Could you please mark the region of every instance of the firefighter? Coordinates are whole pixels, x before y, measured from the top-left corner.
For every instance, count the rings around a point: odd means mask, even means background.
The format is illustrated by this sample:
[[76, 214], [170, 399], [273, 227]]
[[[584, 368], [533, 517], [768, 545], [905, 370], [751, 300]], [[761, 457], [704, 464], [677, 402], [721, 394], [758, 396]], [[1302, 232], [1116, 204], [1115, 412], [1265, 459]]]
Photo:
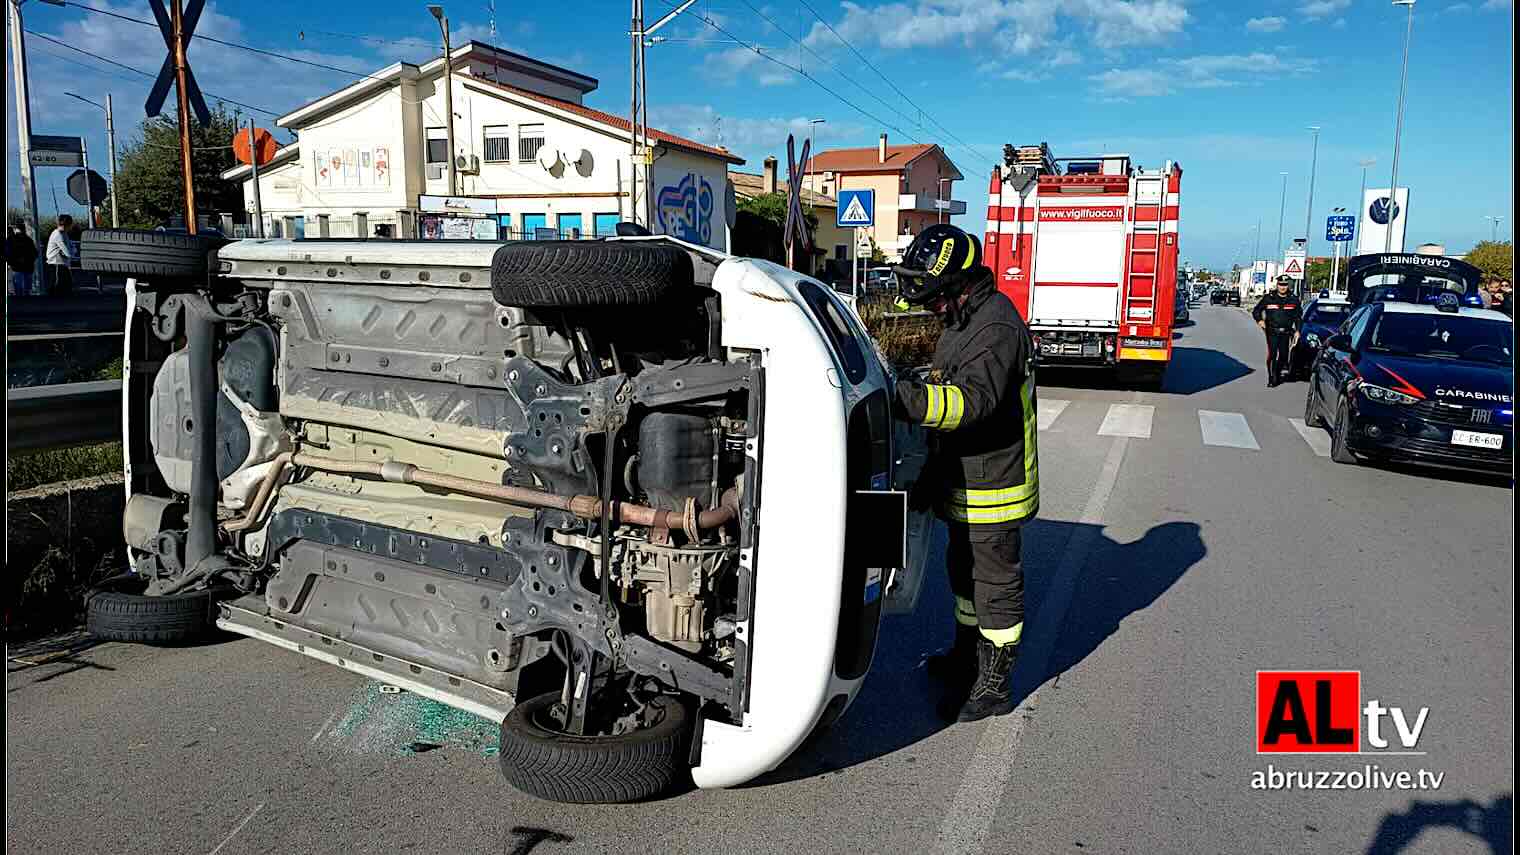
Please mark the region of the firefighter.
[[1264, 294], [1252, 310], [1252, 316], [1266, 335], [1267, 357], [1267, 388], [1273, 388], [1281, 383], [1281, 374], [1291, 366], [1291, 352], [1297, 341], [1302, 320], [1302, 308], [1299, 298], [1293, 291], [1294, 278], [1281, 274], [1276, 280], [1276, 289]]
[[909, 499], [916, 509], [934, 508], [950, 529], [946, 565], [955, 599], [956, 636], [951, 650], [929, 660], [929, 671], [948, 685], [942, 715], [965, 723], [1012, 711], [1011, 673], [1022, 634], [1024, 617], [1021, 526], [1036, 515], [1039, 499], [1033, 349], [1029, 330], [1011, 301], [997, 290], [993, 272], [981, 264], [979, 243], [952, 224], [935, 224], [917, 235], [895, 269], [904, 302], [928, 308], [944, 325], [927, 379], [901, 379], [895, 388], [895, 416], [929, 429], [930, 457]]

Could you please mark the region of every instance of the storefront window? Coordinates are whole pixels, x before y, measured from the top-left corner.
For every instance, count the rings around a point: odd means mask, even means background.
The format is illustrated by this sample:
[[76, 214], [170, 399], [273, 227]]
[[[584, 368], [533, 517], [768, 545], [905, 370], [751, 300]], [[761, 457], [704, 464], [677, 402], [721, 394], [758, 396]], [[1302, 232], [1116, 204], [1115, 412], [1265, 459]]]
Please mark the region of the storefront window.
[[615, 235], [615, 228], [621, 216], [617, 213], [599, 213], [594, 215], [594, 222], [595, 236], [600, 237], [611, 236]]

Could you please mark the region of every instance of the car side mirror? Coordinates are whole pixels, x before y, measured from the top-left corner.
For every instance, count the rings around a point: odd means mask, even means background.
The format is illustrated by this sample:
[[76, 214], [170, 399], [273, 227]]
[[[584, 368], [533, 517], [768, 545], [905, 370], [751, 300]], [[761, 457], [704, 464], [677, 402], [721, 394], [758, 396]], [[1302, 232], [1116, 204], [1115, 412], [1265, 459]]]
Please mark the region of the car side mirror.
[[1327, 347], [1335, 350], [1349, 352], [1351, 349], [1351, 339], [1349, 335], [1345, 333], [1336, 333], [1328, 338], [1325, 343]]

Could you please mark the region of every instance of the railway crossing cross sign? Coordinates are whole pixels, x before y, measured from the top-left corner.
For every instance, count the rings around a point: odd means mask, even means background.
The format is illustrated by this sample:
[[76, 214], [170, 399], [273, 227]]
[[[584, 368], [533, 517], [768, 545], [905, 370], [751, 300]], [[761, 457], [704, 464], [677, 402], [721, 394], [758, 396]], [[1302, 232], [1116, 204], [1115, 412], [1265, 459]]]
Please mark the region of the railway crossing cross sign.
[[[158, 116], [169, 91], [176, 81], [176, 50], [172, 18], [166, 10], [162, 0], [149, 0], [168, 52], [145, 104], [146, 115], [150, 117]], [[184, 76], [187, 100], [202, 126], [210, 127], [211, 116], [187, 59], [184, 69]], [[188, 53], [189, 43], [205, 5], [205, 0], [189, 0], [181, 15], [181, 28], [183, 36], [183, 49]]]

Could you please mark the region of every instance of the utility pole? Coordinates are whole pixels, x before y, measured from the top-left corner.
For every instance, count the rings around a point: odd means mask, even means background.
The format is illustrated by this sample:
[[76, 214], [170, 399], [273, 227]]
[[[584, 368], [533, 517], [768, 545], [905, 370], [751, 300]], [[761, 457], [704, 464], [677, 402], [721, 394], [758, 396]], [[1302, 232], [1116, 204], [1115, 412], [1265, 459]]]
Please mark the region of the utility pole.
[[[263, 212], [261, 198], [256, 130], [252, 117], [250, 117], [248, 128], [253, 201], [255, 210], [255, 224], [254, 235], [259, 238], [264, 238], [263, 223]], [[369, 235], [358, 235], [359, 238], [367, 238]]]
[[1412, 36], [1413, 9], [1416, 0], [1393, 0], [1394, 6], [1403, 5], [1408, 7], [1408, 21], [1405, 40], [1396, 118], [1396, 126], [1389, 196], [1389, 219], [1385, 233], [1385, 253], [1390, 252], [1397, 202], [1397, 175], [1407, 79], [1407, 73], [1410, 43]]
[[1312, 209], [1315, 185], [1315, 179], [1317, 163], [1317, 149], [1320, 126], [1308, 126], [1313, 133], [1313, 153], [1311, 159], [1311, 169], [1306, 210], [1305, 247], [1304, 245], [1306, 268], [1310, 244], [1312, 240]]
[[[653, 158], [648, 137], [647, 82], [645, 49], [654, 43], [649, 37], [694, 4], [697, 0], [685, 0], [646, 29], [644, 22], [643, 0], [632, 0], [630, 28], [631, 48], [630, 80], [631, 84], [630, 139], [633, 173], [630, 183], [630, 214], [636, 224], [642, 209], [646, 229], [652, 222], [652, 193], [650, 189]], [[639, 199], [639, 172], [643, 165], [644, 190], [642, 206]]]
[[809, 120], [808, 154], [809, 154], [804, 174], [804, 186], [806, 186], [806, 178], [812, 175], [812, 164], [815, 157], [815, 150], [813, 145], [814, 135], [814, 131], [817, 125], [827, 121], [823, 118], [815, 118]]
[[179, 126], [182, 171], [184, 184], [185, 217], [187, 233], [193, 235], [198, 231], [196, 199], [193, 181], [193, 160], [191, 126], [191, 113], [187, 85], [187, 66], [183, 23], [182, 0], [171, 0], [170, 7], [174, 41], [174, 58], [177, 88], [177, 107]]
[[116, 150], [112, 104], [112, 97], [108, 92], [104, 105], [79, 95], [73, 92], [65, 92], [64, 94], [91, 105], [102, 108], [105, 113], [109, 153], [109, 159], [108, 163], [110, 187], [109, 191], [112, 204], [112, 228], [119, 228], [119, 215], [115, 180], [116, 164]]
[[444, 74], [444, 100], [446, 116], [446, 144], [448, 148], [447, 157], [448, 195], [453, 196], [458, 194], [457, 172], [455, 162], [454, 112], [452, 108], [452, 68], [450, 38], [447, 18], [442, 6], [434, 4], [426, 6], [428, 10], [438, 22], [442, 31]]
[[[21, 180], [32, 237], [41, 246], [44, 237], [40, 234], [40, 223], [38, 215], [34, 168], [30, 161], [31, 122], [27, 68], [21, 11], [20, 7], [24, 0], [7, 0], [7, 10], [16, 95], [17, 123]], [[34, 268], [34, 277], [39, 272]], [[41, 282], [38, 275], [36, 281]]]
[[95, 220], [95, 209], [93, 195], [90, 184], [90, 171], [88, 163], [87, 142], [86, 137], [80, 137], [81, 151], [81, 166], [85, 174], [86, 216], [86, 227], [92, 230], [96, 227]]

